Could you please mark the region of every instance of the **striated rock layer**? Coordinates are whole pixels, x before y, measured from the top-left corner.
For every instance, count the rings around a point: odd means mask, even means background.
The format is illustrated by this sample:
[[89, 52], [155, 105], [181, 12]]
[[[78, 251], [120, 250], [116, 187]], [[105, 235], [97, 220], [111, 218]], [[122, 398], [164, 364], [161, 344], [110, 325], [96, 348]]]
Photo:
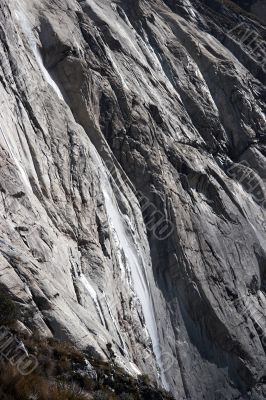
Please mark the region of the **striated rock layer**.
[[232, 0], [237, 4], [245, 10], [252, 14], [253, 14], [258, 18], [265, 23], [266, 21], [266, 4], [264, 0]]
[[93, 348], [105, 359], [115, 354], [116, 363], [133, 375], [146, 374], [172, 392], [177, 399], [263, 399], [266, 395], [266, 329], [265, 156], [266, 60], [261, 49], [266, 35], [266, 28], [246, 14], [241, 14], [230, 1], [204, 0], [2, 0], [0, 4], [0, 185], [1, 196], [0, 279], [2, 289], [8, 291], [21, 309], [21, 321], [26, 327], [43, 335], [70, 340], [84, 350]]

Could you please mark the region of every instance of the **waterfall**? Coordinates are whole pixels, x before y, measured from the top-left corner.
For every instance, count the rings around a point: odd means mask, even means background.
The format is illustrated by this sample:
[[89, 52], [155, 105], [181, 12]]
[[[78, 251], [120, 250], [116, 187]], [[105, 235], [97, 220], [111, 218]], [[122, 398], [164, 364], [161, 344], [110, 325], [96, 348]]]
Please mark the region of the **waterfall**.
[[81, 273], [79, 278], [81, 283], [83, 284], [89, 295], [93, 301], [96, 309], [101, 321], [102, 325], [105, 326], [105, 320], [103, 315], [98, 297], [96, 292], [86, 277], [83, 273]]
[[95, 163], [98, 167], [100, 178], [101, 189], [104, 196], [105, 205], [110, 225], [114, 227], [121, 246], [123, 250], [130, 269], [134, 285], [134, 289], [141, 304], [148, 332], [152, 342], [153, 348], [160, 371], [160, 375], [163, 386], [168, 390], [169, 386], [166, 379], [163, 368], [161, 349], [155, 315], [154, 307], [151, 295], [144, 262], [143, 258], [136, 248], [133, 237], [128, 232], [126, 228], [128, 223], [124, 218], [119, 209], [109, 178], [112, 179], [110, 175], [108, 176], [107, 170], [98, 154], [92, 145], [92, 155]]
[[64, 99], [60, 90], [55, 82], [52, 78], [48, 71], [46, 69], [43, 63], [43, 61], [39, 50], [37, 47], [36, 43], [35, 42], [32, 46], [32, 50], [35, 56], [35, 58], [37, 62], [42, 73], [43, 77], [47, 83], [51, 86], [59, 98], [60, 100], [64, 101]]
[[44, 79], [53, 89], [59, 98], [60, 100], [64, 101], [63, 95], [62, 94], [59, 88], [45, 67], [39, 50], [37, 46], [37, 40], [32, 30], [31, 24], [30, 23], [28, 19], [25, 15], [22, 10], [16, 10], [15, 15], [26, 38], [38, 65]]
[[[121, 247], [124, 253], [133, 282], [134, 289], [142, 307], [146, 325], [153, 347], [159, 369], [161, 382], [165, 389], [170, 389], [166, 379], [162, 363], [162, 356], [160, 343], [152, 298], [143, 258], [142, 254], [137, 250], [133, 235], [127, 231], [128, 222], [119, 209], [110, 181], [111, 177], [101, 159], [94, 146], [91, 144], [91, 154], [95, 164], [98, 168], [100, 177], [100, 185], [104, 198], [105, 206], [109, 222], [109, 226], [112, 228], [117, 246]], [[39, 51], [37, 47], [37, 40], [31, 29], [29, 21], [22, 12], [16, 10], [16, 16], [27, 39], [44, 78], [57, 94], [60, 99], [63, 100], [62, 94], [59, 88], [53, 80], [49, 73], [45, 68]], [[85, 275], [81, 273], [80, 280], [86, 289], [93, 301], [102, 323], [105, 326], [104, 318], [96, 292], [89, 282]], [[114, 61], [109, 53], [110, 58], [115, 67]], [[127, 276], [124, 271], [124, 277]], [[122, 78], [122, 82], [126, 85]]]

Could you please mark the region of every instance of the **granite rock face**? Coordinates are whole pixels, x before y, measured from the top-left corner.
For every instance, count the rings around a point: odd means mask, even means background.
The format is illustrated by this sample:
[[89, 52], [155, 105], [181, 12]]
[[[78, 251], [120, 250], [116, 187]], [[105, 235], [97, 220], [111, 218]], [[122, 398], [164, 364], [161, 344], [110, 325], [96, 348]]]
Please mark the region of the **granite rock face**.
[[0, 6], [0, 190], [1, 199], [0, 285], [18, 304], [21, 311], [20, 321], [27, 329], [73, 342], [85, 351], [93, 348], [104, 359], [113, 359], [131, 375], [146, 374], [172, 392], [177, 399], [264, 399], [266, 395], [266, 241], [266, 189], [265, 185], [266, 129], [266, 60], [263, 49], [266, 27], [233, 9], [230, 3], [211, 0], [85, 0], [2, 0]]
[[266, 23], [266, 5], [264, 0], [233, 0], [233, 1], [245, 10], [254, 15], [263, 22]]

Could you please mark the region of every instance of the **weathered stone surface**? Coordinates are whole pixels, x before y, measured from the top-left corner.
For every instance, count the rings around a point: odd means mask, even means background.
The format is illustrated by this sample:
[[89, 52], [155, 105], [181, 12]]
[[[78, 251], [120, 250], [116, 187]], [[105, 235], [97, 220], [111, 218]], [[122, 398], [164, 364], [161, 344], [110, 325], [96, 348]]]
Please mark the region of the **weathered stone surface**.
[[[110, 358], [110, 343], [117, 363], [133, 374], [144, 373], [159, 380], [179, 399], [265, 399], [266, 268], [265, 219], [265, 132], [265, 59], [258, 58], [246, 42], [242, 43], [244, 29], [255, 35], [257, 43], [264, 43], [266, 28], [220, 1], [130, 0], [111, 1], [107, 0], [67, 1], [51, 0], [2, 0], [0, 7], [0, 180], [1, 201], [0, 280], [20, 306], [22, 313], [21, 322], [30, 330], [71, 340], [84, 349], [91, 346], [106, 359]], [[161, 219], [162, 227], [168, 227], [168, 235], [155, 224]]]
[[266, 21], [266, 5], [264, 0], [232, 0], [235, 2], [241, 7], [245, 10], [252, 14], [253, 14], [258, 18], [265, 23]]

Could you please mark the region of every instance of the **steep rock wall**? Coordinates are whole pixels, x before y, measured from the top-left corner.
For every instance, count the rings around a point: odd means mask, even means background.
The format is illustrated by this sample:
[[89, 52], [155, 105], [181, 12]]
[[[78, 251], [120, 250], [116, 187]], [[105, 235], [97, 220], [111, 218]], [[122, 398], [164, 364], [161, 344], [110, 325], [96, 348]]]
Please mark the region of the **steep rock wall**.
[[218, 1], [130, 0], [113, 1], [3, 0], [0, 6], [0, 79], [1, 240], [0, 282], [20, 305], [23, 322], [31, 329], [47, 335], [70, 339], [83, 349], [94, 347], [102, 357], [108, 358], [109, 342], [116, 356], [116, 362], [133, 374], [146, 373], [173, 392], [177, 399], [264, 398], [265, 364], [265, 182], [265, 61], [254, 54], [250, 45], [242, 40], [246, 31], [256, 35], [257, 43], [264, 43], [265, 27]]

